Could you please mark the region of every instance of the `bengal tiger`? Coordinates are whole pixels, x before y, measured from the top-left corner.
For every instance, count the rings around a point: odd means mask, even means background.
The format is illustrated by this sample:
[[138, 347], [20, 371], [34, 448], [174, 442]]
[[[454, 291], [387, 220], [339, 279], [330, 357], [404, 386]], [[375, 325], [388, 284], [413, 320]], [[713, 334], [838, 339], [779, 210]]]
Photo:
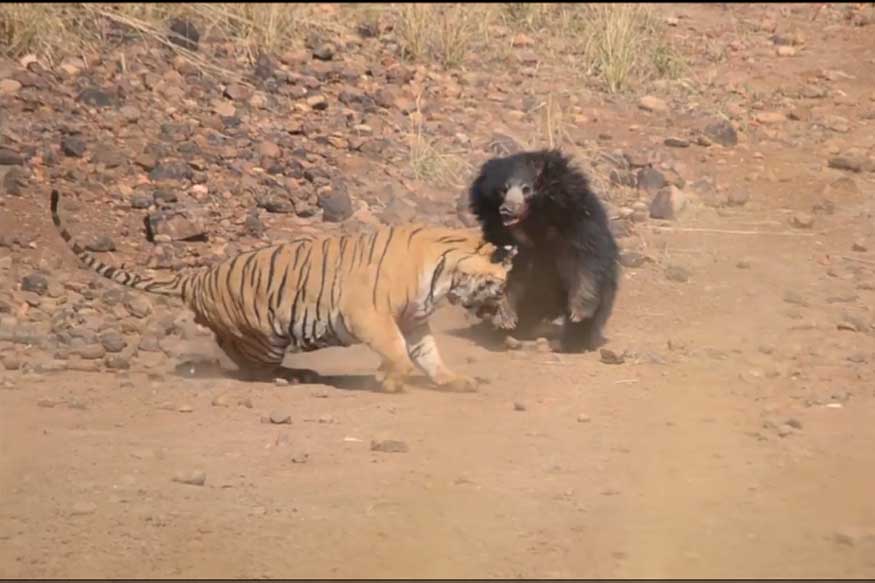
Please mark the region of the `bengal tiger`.
[[148, 292], [179, 297], [194, 313], [196, 322], [212, 330], [222, 351], [237, 365], [240, 375], [249, 380], [274, 380], [287, 351], [308, 352], [331, 346], [367, 345], [382, 358], [375, 378], [384, 392], [403, 392], [406, 381], [414, 371], [411, 360], [434, 384], [447, 391], [476, 391], [476, 380], [455, 373], [442, 362], [428, 319], [443, 298], [467, 308], [497, 302], [502, 297], [516, 247], [497, 247], [484, 240], [478, 229], [453, 229], [420, 225], [384, 226], [360, 235], [326, 235], [266, 246], [225, 259], [209, 267], [179, 273], [167, 279], [151, 278], [106, 264], [82, 247], [63, 225], [59, 212], [60, 192], [53, 190], [50, 197], [53, 223], [79, 260], [102, 276], [126, 286]]

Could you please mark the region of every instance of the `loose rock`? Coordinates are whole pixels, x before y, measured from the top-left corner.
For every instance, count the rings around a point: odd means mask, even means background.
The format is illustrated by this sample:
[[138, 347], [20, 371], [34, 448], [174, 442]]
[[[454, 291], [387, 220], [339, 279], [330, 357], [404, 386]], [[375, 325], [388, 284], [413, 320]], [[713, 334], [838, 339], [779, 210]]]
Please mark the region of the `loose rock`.
[[232, 403], [232, 399], [227, 395], [218, 395], [212, 400], [211, 405], [217, 407], [230, 407]]
[[291, 457], [291, 462], [294, 464], [304, 464], [308, 462], [310, 457], [309, 453], [304, 452], [304, 453], [295, 454], [295, 455]]
[[761, 124], [768, 125], [780, 123], [787, 119], [785, 114], [778, 112], [761, 112], [756, 114], [754, 119]]
[[853, 172], [857, 173], [862, 172], [864, 165], [863, 157], [851, 155], [840, 155], [829, 158], [828, 165], [831, 168]]
[[46, 277], [38, 273], [33, 273], [22, 278], [21, 286], [21, 290], [35, 293], [41, 296], [45, 294], [48, 288], [48, 281]]
[[106, 352], [103, 346], [95, 343], [96, 344], [88, 344], [77, 349], [77, 352], [80, 357], [85, 360], [96, 360], [104, 358]]
[[663, 100], [657, 97], [648, 95], [641, 98], [638, 105], [642, 109], [646, 111], [660, 113], [664, 113], [668, 111], [668, 104]]
[[202, 213], [196, 212], [192, 209], [170, 209], [151, 213], [148, 218], [149, 237], [154, 240], [156, 236], [165, 235], [172, 241], [204, 238], [207, 232]]
[[70, 511], [70, 516], [83, 516], [90, 515], [96, 512], [97, 507], [94, 503], [88, 502], [76, 502], [72, 507]]
[[173, 43], [189, 51], [197, 51], [200, 37], [200, 34], [196, 27], [188, 20], [176, 18], [171, 22], [169, 28], [172, 34], [168, 35], [168, 39]]
[[683, 191], [672, 185], [659, 190], [650, 205], [650, 218], [660, 219], [676, 220], [685, 209], [688, 204], [688, 198]]
[[173, 181], [190, 180], [193, 176], [193, 170], [187, 163], [180, 161], [165, 161], [160, 163], [151, 170], [148, 177], [154, 182], [165, 181]]
[[148, 317], [152, 312], [152, 305], [147, 299], [138, 295], [134, 295], [124, 304], [130, 314], [135, 317], [141, 319]]
[[336, 189], [320, 194], [318, 200], [319, 207], [323, 209], [323, 219], [327, 222], [341, 222], [349, 218], [353, 213], [351, 198], [345, 188], [340, 188], [336, 187]]
[[84, 141], [77, 136], [65, 136], [61, 142], [61, 149], [66, 156], [76, 158], [81, 158], [84, 154], [86, 150], [86, 145]]
[[100, 336], [100, 340], [103, 347], [108, 353], [119, 353], [127, 347], [127, 342], [123, 336], [116, 332], [106, 332]]
[[130, 358], [124, 354], [113, 354], [106, 357], [105, 364], [109, 370], [126, 370], [130, 368]]
[[78, 96], [79, 102], [91, 106], [101, 108], [111, 106], [113, 101], [109, 95], [98, 88], [94, 87], [89, 87], [80, 92]]
[[319, 60], [325, 61], [329, 61], [333, 59], [335, 54], [335, 47], [329, 43], [325, 43], [320, 45], [313, 50], [313, 57]]
[[668, 183], [664, 174], [658, 170], [649, 167], [647, 168], [643, 168], [637, 172], [637, 187], [641, 190], [651, 193], [655, 193], [668, 185]]
[[685, 268], [681, 266], [668, 266], [665, 271], [665, 276], [670, 281], [680, 283], [684, 283], [688, 281], [690, 277], [690, 272]]
[[105, 235], [100, 235], [85, 244], [85, 248], [89, 251], [94, 252], [110, 252], [116, 249], [113, 239]]
[[204, 486], [207, 478], [206, 473], [200, 470], [183, 470], [175, 473], [171, 481], [188, 485], [200, 486]]
[[14, 79], [2, 79], [0, 82], [0, 95], [12, 95], [16, 93], [21, 89], [22, 85], [20, 82]]
[[373, 440], [370, 447], [371, 451], [387, 453], [405, 453], [409, 451], [409, 447], [404, 441], [392, 440], [380, 440], [382, 441]]
[[15, 152], [9, 149], [0, 147], [0, 166], [15, 166], [20, 165], [24, 162], [22, 156]]
[[795, 213], [791, 219], [791, 225], [797, 228], [802, 229], [811, 229], [814, 224], [814, 216], [804, 213]]
[[686, 148], [690, 146], [690, 141], [686, 139], [677, 137], [669, 137], [664, 140], [664, 143], [666, 146], [680, 148]]
[[291, 424], [291, 416], [285, 412], [279, 411], [272, 411], [269, 417], [270, 423], [275, 424]]
[[740, 207], [744, 206], [749, 202], [750, 198], [750, 192], [743, 190], [734, 190], [728, 194], [726, 201], [727, 205], [733, 207]]
[[628, 268], [636, 268], [640, 267], [650, 260], [646, 255], [636, 251], [622, 251], [619, 257], [619, 261], [622, 266]]
[[602, 348], [604, 349], [600, 349], [600, 359], [602, 363], [612, 365], [619, 365], [625, 363], [625, 355], [616, 353], [612, 350]]
[[703, 132], [705, 136], [713, 142], [725, 147], [731, 147], [737, 145], [738, 141], [738, 135], [736, 130], [730, 122], [724, 120], [720, 120], [710, 124], [705, 127]]

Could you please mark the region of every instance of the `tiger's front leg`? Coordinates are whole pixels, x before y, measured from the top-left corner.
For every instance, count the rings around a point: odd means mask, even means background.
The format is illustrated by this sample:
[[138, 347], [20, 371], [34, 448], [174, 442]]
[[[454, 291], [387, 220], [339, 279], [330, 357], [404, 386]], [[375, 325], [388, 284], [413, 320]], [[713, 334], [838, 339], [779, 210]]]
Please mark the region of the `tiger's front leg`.
[[415, 327], [404, 335], [407, 346], [407, 350], [411, 360], [426, 374], [431, 381], [444, 390], [456, 392], [475, 392], [478, 384], [475, 379], [455, 373], [448, 368], [441, 359], [434, 337], [427, 322]]
[[351, 331], [361, 342], [367, 345], [381, 357], [381, 363], [376, 374], [376, 379], [380, 384], [383, 392], [392, 393], [404, 392], [406, 380], [415, 370], [408, 356], [405, 339], [393, 318], [389, 315], [370, 314], [370, 315], [349, 316], [348, 320]]

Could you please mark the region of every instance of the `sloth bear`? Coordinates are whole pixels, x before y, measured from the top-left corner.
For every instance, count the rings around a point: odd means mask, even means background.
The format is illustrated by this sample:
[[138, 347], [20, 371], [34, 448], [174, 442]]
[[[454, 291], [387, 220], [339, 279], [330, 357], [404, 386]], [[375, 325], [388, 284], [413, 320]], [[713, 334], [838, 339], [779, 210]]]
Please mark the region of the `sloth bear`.
[[469, 204], [487, 240], [497, 245], [518, 245], [518, 251], [509, 274], [506, 294], [498, 308], [483, 306], [477, 315], [491, 320], [495, 326], [522, 336], [530, 335], [538, 324], [563, 316], [564, 322], [560, 345], [563, 352], [577, 352], [594, 350], [606, 341], [601, 333], [612, 312], [619, 279], [618, 247], [611, 231], [606, 211], [590, 187], [587, 177], [572, 165], [572, 161], [558, 150], [544, 150], [517, 153], [488, 160], [482, 167], [469, 192]]

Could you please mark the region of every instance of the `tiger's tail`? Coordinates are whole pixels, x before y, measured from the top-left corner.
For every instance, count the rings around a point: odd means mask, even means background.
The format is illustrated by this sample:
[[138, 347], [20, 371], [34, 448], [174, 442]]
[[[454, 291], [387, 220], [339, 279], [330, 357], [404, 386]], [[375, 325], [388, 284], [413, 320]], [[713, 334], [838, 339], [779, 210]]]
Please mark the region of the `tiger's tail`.
[[81, 262], [102, 276], [122, 285], [148, 292], [185, 298], [188, 287], [191, 285], [192, 274], [180, 274], [168, 279], [158, 279], [129, 272], [103, 262], [77, 242], [62, 223], [59, 211], [60, 192], [53, 190], [51, 194], [51, 210], [53, 222], [61, 236]]

